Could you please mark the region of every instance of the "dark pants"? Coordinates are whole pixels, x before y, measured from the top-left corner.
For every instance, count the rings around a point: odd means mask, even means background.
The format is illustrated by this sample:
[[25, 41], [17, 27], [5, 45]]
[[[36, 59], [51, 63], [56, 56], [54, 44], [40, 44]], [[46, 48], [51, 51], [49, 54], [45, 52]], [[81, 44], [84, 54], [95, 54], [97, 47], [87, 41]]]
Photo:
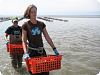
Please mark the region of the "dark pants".
[[[44, 49], [43, 48], [43, 52], [39, 51], [41, 52], [38, 51], [29, 49], [29, 56], [31, 57], [42, 56], [46, 56], [46, 53]], [[29, 71], [30, 75], [49, 75], [49, 72], [45, 72], [34, 74], [33, 74], [30, 72]]]
[[21, 68], [22, 66], [22, 60], [23, 54], [19, 54], [15, 53], [17, 54], [10, 54], [11, 58], [11, 62], [13, 67], [16, 69], [17, 68]]

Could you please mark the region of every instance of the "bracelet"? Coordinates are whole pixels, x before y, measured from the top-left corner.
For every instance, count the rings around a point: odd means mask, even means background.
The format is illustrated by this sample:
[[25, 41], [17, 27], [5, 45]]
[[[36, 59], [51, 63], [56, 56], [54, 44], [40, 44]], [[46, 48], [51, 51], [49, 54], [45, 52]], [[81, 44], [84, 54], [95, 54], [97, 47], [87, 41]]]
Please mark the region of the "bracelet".
[[55, 47], [54, 47], [53, 50], [57, 48]]

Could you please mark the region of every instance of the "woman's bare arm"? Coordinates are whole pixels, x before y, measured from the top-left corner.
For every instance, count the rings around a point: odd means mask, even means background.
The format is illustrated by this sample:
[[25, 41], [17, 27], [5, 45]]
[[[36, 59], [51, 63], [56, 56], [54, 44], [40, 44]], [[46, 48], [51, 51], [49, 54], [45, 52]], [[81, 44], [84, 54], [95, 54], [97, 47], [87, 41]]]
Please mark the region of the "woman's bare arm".
[[43, 30], [43, 33], [46, 40], [52, 48], [53, 50], [55, 47], [55, 45], [54, 44], [47, 31], [45, 27]]
[[27, 51], [27, 31], [26, 31], [22, 29], [22, 39], [23, 47], [25, 54]]

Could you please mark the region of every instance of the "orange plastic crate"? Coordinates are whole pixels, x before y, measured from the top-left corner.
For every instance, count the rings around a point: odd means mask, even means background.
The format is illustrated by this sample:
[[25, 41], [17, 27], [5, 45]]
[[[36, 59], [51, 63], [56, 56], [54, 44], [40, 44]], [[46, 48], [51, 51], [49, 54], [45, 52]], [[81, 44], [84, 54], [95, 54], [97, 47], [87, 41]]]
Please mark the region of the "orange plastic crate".
[[31, 58], [26, 61], [27, 66], [27, 70], [32, 72], [32, 74], [38, 73], [51, 71], [52, 70], [60, 69], [61, 67], [61, 63], [62, 55], [54, 56], [56, 55], [49, 55], [45, 57], [41, 57]]
[[7, 47], [8, 50], [6, 51], [10, 52], [10, 54], [18, 53], [19, 54], [23, 54], [24, 52], [22, 44], [9, 44], [7, 45], [8, 49]]

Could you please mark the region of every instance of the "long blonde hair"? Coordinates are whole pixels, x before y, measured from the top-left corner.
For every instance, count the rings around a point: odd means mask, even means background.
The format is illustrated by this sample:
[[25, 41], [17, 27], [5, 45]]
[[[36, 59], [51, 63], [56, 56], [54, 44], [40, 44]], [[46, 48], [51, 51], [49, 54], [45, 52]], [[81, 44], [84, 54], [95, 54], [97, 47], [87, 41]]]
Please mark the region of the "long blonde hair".
[[30, 19], [30, 10], [33, 8], [35, 8], [37, 12], [37, 7], [36, 6], [32, 4], [33, 5], [29, 5], [25, 11], [24, 14], [24, 18], [26, 18]]

